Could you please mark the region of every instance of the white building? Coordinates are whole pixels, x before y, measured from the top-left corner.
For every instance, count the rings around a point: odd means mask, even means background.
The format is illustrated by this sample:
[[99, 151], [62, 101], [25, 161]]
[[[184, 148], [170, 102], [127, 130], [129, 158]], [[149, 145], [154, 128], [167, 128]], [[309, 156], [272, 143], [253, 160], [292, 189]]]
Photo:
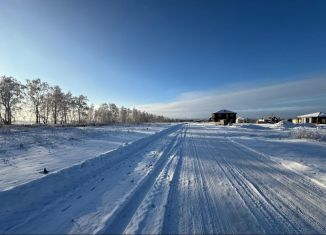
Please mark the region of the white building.
[[320, 112], [314, 112], [316, 113], [312, 113], [298, 116], [292, 120], [292, 122], [297, 124], [298, 123], [307, 123], [322, 124], [326, 124], [326, 113]]

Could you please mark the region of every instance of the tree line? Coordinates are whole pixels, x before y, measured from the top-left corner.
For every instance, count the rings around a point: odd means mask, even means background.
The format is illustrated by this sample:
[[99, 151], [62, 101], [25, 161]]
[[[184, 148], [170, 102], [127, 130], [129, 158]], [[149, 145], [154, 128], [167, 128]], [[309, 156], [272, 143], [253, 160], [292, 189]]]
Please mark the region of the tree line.
[[38, 79], [31, 80], [27, 79], [25, 85], [14, 78], [9, 76], [0, 76], [0, 123], [8, 125], [12, 124], [15, 120], [16, 113], [27, 113], [33, 116], [35, 124], [93, 124], [126, 123], [159, 122], [173, 121], [167, 118], [142, 111], [135, 108], [130, 109], [123, 106], [119, 107], [113, 103], [104, 103], [97, 107], [88, 104], [88, 98], [84, 95], [74, 96], [70, 91], [65, 92], [58, 86], [50, 86], [49, 84]]

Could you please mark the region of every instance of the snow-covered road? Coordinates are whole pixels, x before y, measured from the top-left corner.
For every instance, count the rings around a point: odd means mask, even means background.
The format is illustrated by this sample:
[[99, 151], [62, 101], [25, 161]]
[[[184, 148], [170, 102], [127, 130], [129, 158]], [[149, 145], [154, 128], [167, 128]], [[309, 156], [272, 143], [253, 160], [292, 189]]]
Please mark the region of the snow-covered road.
[[[181, 233], [185, 234], [194, 233], [198, 234], [217, 233], [284, 233], [288, 234], [297, 233], [326, 233], [326, 189], [323, 184], [306, 174], [289, 168], [269, 154], [246, 144], [246, 138], [239, 139], [239, 134], [234, 136], [233, 129], [206, 125], [180, 124], [134, 142], [124, 147], [47, 176], [9, 190], [0, 192], [1, 209], [0, 214], [0, 233], [97, 233], [101, 234], [110, 233]], [[325, 154], [326, 146], [322, 144], [309, 143], [311, 148], [319, 148], [319, 154]]]

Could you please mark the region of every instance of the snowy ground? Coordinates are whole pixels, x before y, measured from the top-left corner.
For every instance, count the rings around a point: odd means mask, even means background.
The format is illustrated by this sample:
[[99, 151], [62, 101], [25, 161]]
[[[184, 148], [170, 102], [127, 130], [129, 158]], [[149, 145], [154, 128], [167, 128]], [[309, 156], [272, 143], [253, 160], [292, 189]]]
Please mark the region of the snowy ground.
[[93, 158], [102, 153], [116, 149], [139, 139], [151, 135], [171, 125], [169, 124], [144, 124], [144, 125], [88, 127], [72, 128], [73, 127], [63, 128], [42, 127], [44, 128], [30, 127], [0, 128], [0, 191], [9, 189], [16, 186], [45, 176], [39, 173], [45, 168], [54, 172], [73, 165], [90, 158]]
[[[293, 134], [293, 128], [287, 128], [270, 125], [237, 125], [229, 127], [216, 126], [208, 124], [181, 124], [167, 127], [162, 131], [137, 140], [113, 151], [91, 158], [81, 163], [71, 166], [72, 162], [67, 161], [65, 169], [0, 192], [0, 233], [127, 233], [195, 233], [199, 234], [214, 233], [276, 233], [291, 234], [296, 233], [307, 234], [326, 233], [326, 142], [299, 138]], [[85, 152], [88, 148], [80, 149], [83, 141], [88, 144], [96, 135], [78, 139], [75, 149], [60, 152], [60, 156], [70, 155], [74, 151]], [[1, 186], [6, 184], [5, 173], [1, 172]], [[16, 171], [25, 174], [23, 165], [18, 165]], [[100, 140], [110, 142], [113, 137], [109, 135]], [[97, 142], [99, 149], [107, 142]], [[94, 143], [94, 153], [99, 153], [96, 148]], [[70, 130], [67, 134], [74, 132]]]

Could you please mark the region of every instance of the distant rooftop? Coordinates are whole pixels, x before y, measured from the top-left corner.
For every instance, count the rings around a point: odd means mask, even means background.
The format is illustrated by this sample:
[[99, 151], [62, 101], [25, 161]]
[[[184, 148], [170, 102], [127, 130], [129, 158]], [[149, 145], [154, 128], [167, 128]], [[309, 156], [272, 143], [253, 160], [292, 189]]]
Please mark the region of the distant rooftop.
[[223, 109], [221, 110], [220, 110], [214, 113], [215, 114], [221, 114], [228, 113], [232, 113], [237, 114], [234, 112], [229, 110]]
[[315, 117], [326, 117], [326, 113], [320, 112], [314, 112], [316, 113], [312, 113], [298, 116], [298, 118], [302, 118]]

